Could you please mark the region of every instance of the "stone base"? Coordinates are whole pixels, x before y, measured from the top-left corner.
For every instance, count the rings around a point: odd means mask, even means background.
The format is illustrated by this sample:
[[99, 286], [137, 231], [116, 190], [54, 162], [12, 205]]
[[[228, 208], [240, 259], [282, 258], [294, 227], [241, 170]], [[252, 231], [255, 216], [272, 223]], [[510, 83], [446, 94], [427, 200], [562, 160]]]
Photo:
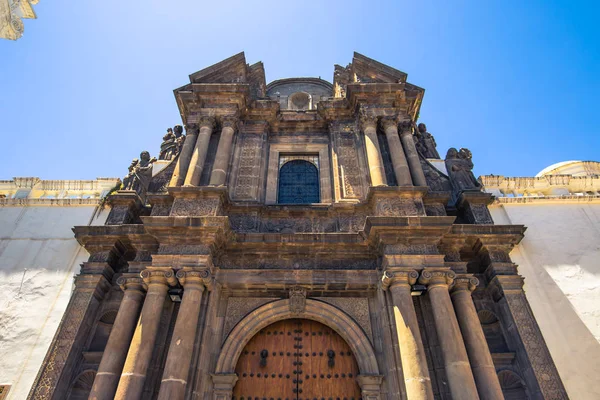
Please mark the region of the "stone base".
[[111, 206], [111, 210], [107, 219], [104, 225], [115, 225], [139, 223], [139, 215], [144, 204], [137, 192], [129, 190], [120, 190], [108, 197], [108, 202]]
[[169, 187], [169, 193], [174, 199], [172, 207], [170, 212], [170, 216], [215, 216], [222, 215], [224, 206], [229, 202], [228, 192], [226, 187], [218, 187], [204, 186], [200, 187], [194, 186], [183, 186], [181, 187]]

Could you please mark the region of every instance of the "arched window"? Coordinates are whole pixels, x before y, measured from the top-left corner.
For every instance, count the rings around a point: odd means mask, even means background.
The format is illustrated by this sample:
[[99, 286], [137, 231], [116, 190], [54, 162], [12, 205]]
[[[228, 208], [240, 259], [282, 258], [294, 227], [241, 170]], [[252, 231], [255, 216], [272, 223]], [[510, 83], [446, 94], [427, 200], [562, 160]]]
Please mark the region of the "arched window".
[[281, 204], [302, 204], [319, 203], [320, 199], [319, 176], [317, 167], [313, 163], [303, 160], [292, 160], [282, 165], [279, 173], [278, 196], [278, 202]]

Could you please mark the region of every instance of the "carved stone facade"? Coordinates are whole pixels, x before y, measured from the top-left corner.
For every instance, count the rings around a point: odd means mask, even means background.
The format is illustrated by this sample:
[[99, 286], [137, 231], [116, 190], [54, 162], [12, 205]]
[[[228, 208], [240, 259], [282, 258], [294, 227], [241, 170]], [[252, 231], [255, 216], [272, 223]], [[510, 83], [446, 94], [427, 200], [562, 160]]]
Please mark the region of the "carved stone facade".
[[[266, 85], [262, 63], [248, 65], [242, 53], [190, 75], [190, 83], [174, 91], [187, 136], [176, 156], [150, 180], [145, 197], [130, 191], [118, 191], [109, 197], [113, 212], [106, 226], [74, 228], [76, 238], [90, 253], [90, 261], [84, 265], [80, 277], [106, 282], [83, 305], [85, 312], [69, 306], [64, 321], [75, 323], [61, 327], [29, 398], [74, 398], [72, 385], [83, 372], [97, 370], [89, 399], [190, 399], [303, 398], [301, 393], [315, 393], [315, 397], [379, 399], [502, 399], [502, 390], [520, 390], [531, 399], [563, 399], [566, 394], [520, 286], [520, 278], [507, 253], [523, 238], [523, 225], [494, 225], [487, 209], [490, 199], [472, 180], [470, 151], [464, 149], [447, 163], [456, 166], [448, 176], [443, 160], [427, 159], [418, 146], [415, 129], [424, 90], [407, 82], [407, 74], [356, 53], [347, 68], [336, 67], [333, 84], [316, 78], [283, 79]], [[477, 312], [483, 304], [497, 310], [508, 348], [501, 354], [490, 352]], [[118, 309], [107, 343], [95, 357], [90, 357], [92, 337], [103, 328], [97, 315], [109, 304]], [[124, 274], [143, 278], [144, 301], [137, 303], [142, 289], [119, 288], [117, 279]], [[421, 148], [435, 156], [435, 139], [423, 128]], [[281, 370], [260, 376], [277, 361]], [[58, 351], [66, 357], [58, 365], [51, 357]], [[315, 373], [322, 360], [330, 372]], [[287, 189], [285, 202], [279, 200], [282, 188]], [[510, 359], [500, 366], [491, 360]], [[519, 378], [512, 381], [503, 368]], [[137, 306], [118, 307], [127, 301]]]

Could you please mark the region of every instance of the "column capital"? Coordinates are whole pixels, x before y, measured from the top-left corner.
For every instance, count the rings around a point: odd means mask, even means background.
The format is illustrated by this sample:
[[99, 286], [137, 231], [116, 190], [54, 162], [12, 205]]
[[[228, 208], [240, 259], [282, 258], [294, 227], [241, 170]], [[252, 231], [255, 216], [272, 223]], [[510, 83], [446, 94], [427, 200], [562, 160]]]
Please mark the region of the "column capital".
[[451, 290], [452, 294], [463, 291], [467, 291], [470, 292], [474, 291], [479, 284], [479, 280], [473, 276], [465, 275], [458, 275], [454, 280], [454, 284]]
[[212, 274], [211, 274], [209, 269], [193, 270], [181, 269], [176, 273], [176, 277], [180, 284], [185, 288], [193, 286], [199, 286], [203, 289], [205, 288], [210, 289], [212, 288], [213, 280]]
[[395, 271], [385, 270], [382, 277], [382, 287], [384, 291], [391, 287], [398, 286], [410, 286], [416, 283], [419, 275], [417, 271], [413, 270], [403, 271]]
[[418, 280], [420, 284], [426, 285], [428, 286], [428, 290], [434, 287], [441, 286], [449, 287], [453, 282], [456, 275], [455, 271], [447, 270], [439, 270], [433, 271], [423, 270]]
[[128, 291], [138, 291], [143, 294], [145, 291], [145, 286], [144, 282], [142, 278], [138, 276], [120, 276], [116, 282], [119, 286], [123, 292]]
[[210, 117], [209, 116], [205, 117], [201, 117], [198, 122], [198, 124], [199, 128], [206, 127], [211, 128], [209, 129], [214, 129], [216, 121], [214, 117]]
[[143, 280], [146, 285], [157, 284], [168, 286], [173, 286], [177, 284], [177, 280], [176, 279], [172, 269], [146, 269], [140, 273], [140, 276]]
[[396, 118], [394, 117], [383, 117], [381, 120], [381, 126], [382, 126], [384, 130], [386, 130], [390, 128], [398, 129], [398, 122]]
[[199, 126], [197, 123], [190, 123], [185, 125], [186, 135], [194, 135], [198, 134]]
[[378, 118], [377, 116], [369, 115], [362, 113], [361, 113], [359, 117], [360, 124], [362, 129], [364, 130], [365, 128], [370, 127], [376, 128], [377, 126], [377, 122]]
[[409, 120], [404, 120], [399, 122], [399, 129], [400, 133], [404, 135], [407, 134], [411, 134], [412, 136], [414, 124], [413, 121]]
[[239, 119], [237, 116], [225, 116], [221, 118], [221, 125], [222, 129], [226, 128], [230, 128], [236, 130]]

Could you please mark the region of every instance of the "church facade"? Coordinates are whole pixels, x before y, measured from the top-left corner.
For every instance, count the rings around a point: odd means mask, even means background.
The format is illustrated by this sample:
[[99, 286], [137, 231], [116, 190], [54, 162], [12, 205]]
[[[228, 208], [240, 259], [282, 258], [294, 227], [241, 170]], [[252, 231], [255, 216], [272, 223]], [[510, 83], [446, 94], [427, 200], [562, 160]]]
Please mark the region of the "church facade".
[[242, 53], [190, 75], [190, 82], [174, 91], [184, 126], [176, 126], [165, 134], [158, 160], [145, 151], [131, 163], [121, 189], [107, 197], [112, 210], [103, 226], [74, 226], [75, 237], [90, 255], [77, 276], [71, 299], [28, 398], [33, 399], [301, 399], [568, 399], [564, 388], [524, 292], [523, 280], [508, 253], [524, 238], [524, 225], [495, 224], [488, 208], [493, 199], [473, 176], [470, 150], [450, 148], [444, 160], [439, 157], [433, 136], [417, 121], [424, 90], [407, 82], [407, 74], [356, 53], [348, 67], [335, 66], [333, 84], [317, 78], [283, 79], [266, 84], [263, 63], [248, 65]]

